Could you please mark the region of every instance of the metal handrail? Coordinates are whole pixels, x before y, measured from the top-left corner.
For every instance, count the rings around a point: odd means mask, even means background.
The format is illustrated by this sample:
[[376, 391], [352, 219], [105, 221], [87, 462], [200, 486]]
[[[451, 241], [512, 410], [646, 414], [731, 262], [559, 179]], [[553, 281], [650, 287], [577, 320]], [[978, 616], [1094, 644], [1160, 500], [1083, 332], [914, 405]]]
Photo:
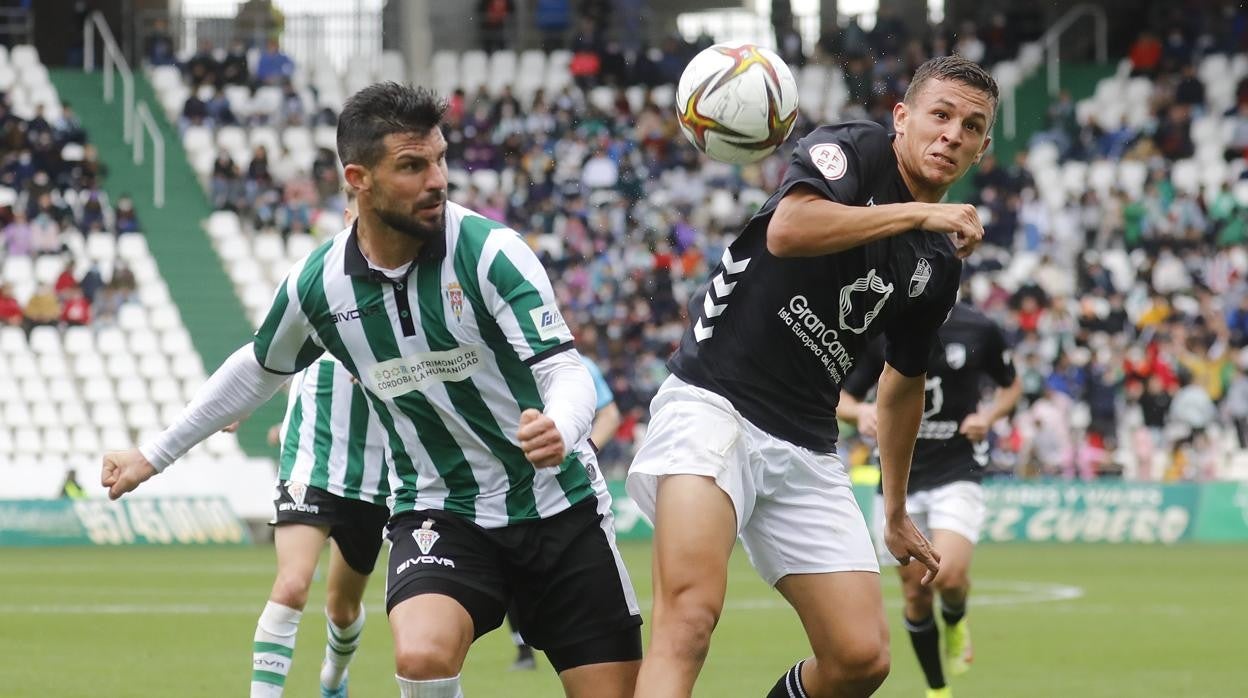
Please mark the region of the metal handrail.
[[1097, 63], [1107, 63], [1107, 18], [1105, 10], [1099, 6], [1088, 4], [1081, 4], [1071, 8], [1048, 29], [1041, 38], [1041, 42], [1044, 46], [1047, 56], [1048, 88], [1050, 96], [1057, 96], [1060, 90], [1059, 72], [1060, 68], [1060, 37], [1075, 21], [1088, 14], [1092, 15], [1095, 22], [1096, 57]]
[[165, 196], [165, 146], [164, 139], [146, 103], [141, 101], [136, 108], [135, 131], [133, 135], [133, 160], [136, 165], [141, 165], [144, 160], [144, 141], [143, 132], [145, 128], [153, 141], [153, 203], [158, 208], [163, 208]]
[[103, 67], [104, 79], [104, 101], [112, 104], [114, 95], [113, 69], [115, 66], [121, 78], [123, 89], [123, 138], [127, 144], [131, 142], [134, 104], [134, 80], [132, 72], [102, 13], [94, 10], [88, 17], [88, 21], [84, 23], [84, 57], [83, 66], [84, 72], [93, 72], [95, 60], [95, 32], [93, 28], [98, 31], [103, 41], [104, 53]]

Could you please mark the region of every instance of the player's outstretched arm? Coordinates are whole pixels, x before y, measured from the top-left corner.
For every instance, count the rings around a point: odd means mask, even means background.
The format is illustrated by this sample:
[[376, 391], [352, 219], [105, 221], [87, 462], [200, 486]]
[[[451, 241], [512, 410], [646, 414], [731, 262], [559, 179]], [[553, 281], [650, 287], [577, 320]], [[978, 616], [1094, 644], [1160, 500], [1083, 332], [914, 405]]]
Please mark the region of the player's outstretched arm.
[[966, 417], [958, 430], [971, 441], [982, 441], [996, 421], [1010, 414], [1021, 399], [1022, 391], [1021, 376], [1016, 376], [1013, 382], [1007, 386], [997, 388], [992, 401], [984, 408]]
[[137, 449], [109, 454], [104, 457], [101, 481], [109, 490], [110, 498], [115, 499], [130, 491], [169, 465], [207, 437], [249, 414], [273, 395], [290, 377], [266, 371], [258, 364], [251, 344], [241, 348], [228, 358], [200, 389], [176, 422], [150, 442]]
[[854, 395], [843, 389], [841, 392], [837, 407], [837, 415], [841, 420], [854, 424], [861, 435], [867, 438], [876, 439], [878, 434], [876, 404], [857, 399]]
[[114, 501], [124, 494], [130, 492], [157, 473], [156, 469], [142, 454], [139, 449], [133, 448], [128, 450], [108, 453], [104, 456], [101, 483], [108, 490], [109, 498]]
[[922, 582], [928, 584], [939, 570], [939, 555], [910, 519], [906, 511], [906, 493], [914, 446], [924, 407], [925, 373], [910, 378], [886, 364], [879, 381], [877, 401], [878, 437], [885, 516], [885, 542], [891, 553], [904, 565], [914, 558], [929, 569]]
[[767, 227], [767, 250], [776, 257], [805, 257], [832, 254], [915, 229], [920, 229], [932, 233], [954, 235], [959, 257], [966, 257], [977, 247], [983, 236], [983, 229], [975, 207], [968, 204], [947, 204], [916, 202], [870, 206], [850, 206], [832, 201], [809, 185], [798, 184], [780, 201]]
[[517, 438], [529, 461], [539, 468], [558, 466], [566, 456], [569, 447], [574, 447], [588, 436], [594, 416], [596, 396], [592, 378], [581, 362], [574, 348], [547, 358], [534, 365], [533, 369], [545, 406], [544, 412], [529, 408], [522, 413]]

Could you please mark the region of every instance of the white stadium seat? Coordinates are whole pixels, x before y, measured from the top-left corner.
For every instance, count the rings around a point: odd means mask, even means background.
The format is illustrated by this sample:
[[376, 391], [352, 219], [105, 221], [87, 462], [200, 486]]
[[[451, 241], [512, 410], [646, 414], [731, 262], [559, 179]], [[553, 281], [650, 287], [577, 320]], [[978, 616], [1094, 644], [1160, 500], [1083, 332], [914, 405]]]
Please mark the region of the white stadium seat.
[[30, 351], [40, 356], [50, 354], [59, 355], [63, 352], [60, 332], [56, 327], [48, 326], [33, 327], [29, 339]]
[[76, 356], [73, 361], [73, 374], [80, 379], [89, 380], [95, 377], [102, 377], [106, 375], [106, 367], [103, 359], [101, 355], [93, 352], [88, 352]]
[[149, 398], [146, 381], [139, 377], [131, 375], [131, 376], [120, 377], [117, 382], [117, 392], [119, 401], [124, 405], [130, 405], [147, 402]]
[[108, 356], [117, 353], [126, 351], [126, 336], [117, 327], [102, 327], [100, 331], [95, 333], [95, 345], [102, 355]]
[[73, 427], [70, 436], [72, 446], [72, 450], [80, 453], [91, 454], [102, 452], [98, 433], [95, 427], [87, 424], [81, 424]]
[[65, 352], [70, 355], [74, 356], [93, 351], [95, 347], [95, 337], [93, 332], [90, 328], [83, 326], [74, 326], [66, 329], [63, 338], [63, 347]]
[[27, 405], [24, 401], [13, 403], [6, 403], [3, 414], [3, 424], [11, 428], [15, 428], [28, 426], [32, 423], [31, 416]]
[[[134, 376], [137, 372], [138, 368], [137, 362], [131, 353], [118, 353], [109, 356], [106, 361], [106, 371], [109, 376], [118, 381]], [[118, 393], [123, 398], [127, 397], [121, 385], [118, 385]]]
[[130, 263], [133, 268], [142, 263], [137, 260], [143, 260], [143, 263], [155, 264], [151, 259], [148, 245], [145, 237], [141, 234], [123, 234], [118, 237], [117, 244], [117, 255]]
[[69, 453], [71, 444], [69, 431], [64, 426], [54, 425], [47, 425], [42, 432], [43, 448], [43, 452], [47, 454], [62, 455]]
[[60, 415], [58, 410], [51, 402], [45, 401], [32, 401], [30, 406], [31, 412], [31, 424], [38, 427], [47, 427], [54, 426], [60, 423]]
[[49, 353], [38, 355], [38, 361], [39, 371], [42, 376], [49, 378], [55, 378], [70, 375], [70, 371], [69, 366], [62, 354], [58, 353]]
[[60, 408], [61, 425], [68, 427], [89, 424], [86, 410], [80, 402], [75, 401], [63, 403]]
[[36, 455], [43, 453], [43, 445], [39, 431], [32, 427], [28, 426], [21, 426], [14, 431], [14, 451], [17, 454]]

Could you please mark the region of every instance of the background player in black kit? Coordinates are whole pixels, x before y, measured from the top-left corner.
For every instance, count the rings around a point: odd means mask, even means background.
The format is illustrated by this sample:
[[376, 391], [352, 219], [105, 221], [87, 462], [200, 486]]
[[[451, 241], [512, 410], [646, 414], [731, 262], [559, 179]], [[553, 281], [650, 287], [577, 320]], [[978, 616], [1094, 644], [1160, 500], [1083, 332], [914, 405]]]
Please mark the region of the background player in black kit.
[[873, 336], [885, 335], [887, 366], [880, 381], [879, 422], [888, 547], [900, 560], [918, 559], [934, 575], [939, 558], [905, 513], [905, 491], [914, 441], [923, 410], [924, 375], [937, 330], [955, 302], [962, 257], [974, 250], [984, 232], [973, 207], [936, 203], [986, 150], [997, 101], [997, 84], [980, 66], [958, 57], [941, 57], [921, 65], [894, 113], [895, 136], [871, 121], [818, 128], [797, 145], [783, 184], [746, 226], [690, 304], [691, 323], [669, 365], [673, 373], [651, 404], [652, 419], [628, 477], [628, 492], [655, 527], [653, 635], [634, 694], [648, 698], [690, 695], [723, 606], [729, 555], [738, 536], [757, 571], [797, 610], [815, 655], [788, 670], [768, 696], [866, 696], [878, 689], [889, 669], [888, 638], [875, 554], [843, 464], [836, 457], [836, 408], [841, 384]]
[[[981, 482], [988, 459], [987, 433], [995, 421], [1010, 414], [1023, 391], [1001, 328], [965, 303], [958, 303], [938, 333], [939, 341], [928, 363], [924, 413], [915, 445], [906, 502], [908, 513], [940, 554], [940, 570], [929, 587], [920, 583], [926, 570], [916, 563], [898, 567], [904, 595], [904, 621], [929, 687], [928, 698], [950, 697], [942, 668], [938, 631], [933, 612], [933, 589], [940, 595], [945, 628], [945, 658], [953, 676], [967, 671], [973, 656], [968, 625], [965, 620], [971, 558], [984, 520], [985, 508]], [[884, 346], [876, 341], [843, 385], [838, 416], [857, 425], [860, 432], [870, 439], [878, 437], [876, 404], [865, 401], [884, 367]], [[883, 544], [883, 516], [876, 516], [874, 532], [881, 564], [891, 557]], [[981, 407], [982, 388], [986, 378], [997, 386], [992, 400]]]

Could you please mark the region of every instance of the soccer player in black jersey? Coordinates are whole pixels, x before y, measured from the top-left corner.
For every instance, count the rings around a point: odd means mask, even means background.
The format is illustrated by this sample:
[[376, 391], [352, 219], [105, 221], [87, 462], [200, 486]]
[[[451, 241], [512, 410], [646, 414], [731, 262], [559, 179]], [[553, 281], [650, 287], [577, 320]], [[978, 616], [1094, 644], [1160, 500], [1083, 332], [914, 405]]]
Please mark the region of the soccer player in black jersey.
[[[939, 342], [929, 360], [923, 417], [915, 446], [907, 495], [907, 512], [940, 555], [940, 570], [929, 587], [920, 583], [926, 570], [916, 563], [898, 567], [905, 601], [904, 614], [905, 625], [929, 687], [928, 698], [947, 698], [952, 695], [945, 680], [939, 643], [940, 637], [933, 613], [933, 588], [940, 595], [942, 615], [946, 625], [944, 652], [950, 674], [959, 675], [968, 671], [973, 655], [965, 614], [970, 586], [969, 567], [985, 516], [984, 494], [980, 484], [988, 459], [987, 433], [993, 423], [1012, 412], [1023, 391], [1001, 328], [965, 303], [958, 303], [938, 333]], [[865, 400], [884, 367], [883, 345], [875, 341], [844, 384], [837, 415], [857, 425], [861, 434], [874, 440], [878, 436], [876, 405]], [[892, 558], [882, 544], [883, 518], [877, 515], [874, 522], [878, 555], [883, 565]], [[997, 386], [992, 400], [981, 407], [982, 385], [986, 377]]]
[[889, 671], [888, 635], [874, 550], [844, 466], [835, 456], [836, 408], [842, 383], [873, 336], [884, 334], [887, 365], [880, 379], [879, 420], [887, 548], [902, 561], [917, 559], [934, 576], [940, 559], [906, 514], [906, 489], [912, 451], [923, 409], [924, 376], [936, 333], [955, 302], [962, 258], [973, 250], [984, 234], [973, 206], [937, 203], [986, 150], [997, 101], [997, 84], [980, 66], [959, 57], [940, 57], [921, 65], [893, 114], [895, 134], [870, 121], [820, 127], [798, 143], [783, 183], [734, 241], [690, 305], [691, 324], [668, 365], [673, 374], [651, 402], [652, 420], [628, 475], [628, 492], [655, 527], [652, 637], [634, 695], [646, 698], [690, 696], [723, 606], [729, 557], [738, 536], [757, 571], [797, 610], [815, 656], [787, 670], [768, 696], [868, 696], [876, 690]]

